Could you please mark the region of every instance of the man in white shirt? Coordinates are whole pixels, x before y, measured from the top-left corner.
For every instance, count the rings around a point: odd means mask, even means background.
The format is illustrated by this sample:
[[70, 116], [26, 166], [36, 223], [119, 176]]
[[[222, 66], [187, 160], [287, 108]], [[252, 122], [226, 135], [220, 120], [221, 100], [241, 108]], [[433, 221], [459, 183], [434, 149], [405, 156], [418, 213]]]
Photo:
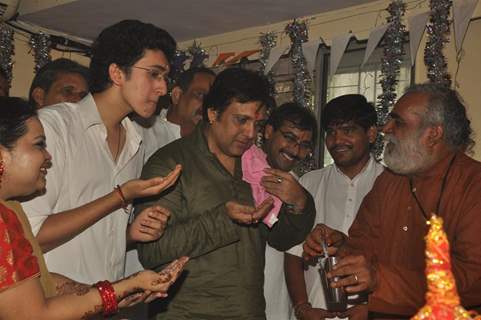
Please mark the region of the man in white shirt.
[[182, 72], [176, 81], [171, 93], [171, 99], [172, 103], [166, 114], [167, 121], [180, 126], [181, 132], [181, 136], [185, 136], [191, 133], [195, 126], [202, 118], [202, 106], [205, 95], [207, 94], [215, 78], [215, 74], [211, 69], [203, 67], [195, 67]]
[[148, 119], [144, 119], [137, 116], [133, 117], [135, 122], [147, 130], [144, 130], [147, 138], [160, 139], [160, 146], [152, 145], [155, 149], [145, 151], [149, 157], [161, 147], [179, 138], [190, 134], [201, 118], [202, 116], [202, 106], [205, 95], [207, 94], [215, 78], [215, 74], [211, 69], [204, 67], [195, 67], [182, 72], [178, 77], [171, 91], [170, 104], [168, 109], [162, 109], [159, 115], [154, 115]]
[[69, 102], [74, 103], [78, 102], [88, 94], [88, 88], [89, 72], [87, 67], [83, 66], [72, 60], [63, 58], [49, 62], [37, 71], [29, 89], [29, 102], [37, 107], [38, 109], [63, 102]]
[[[275, 175], [281, 177], [282, 181], [275, 185], [280, 188], [274, 195], [278, 196], [284, 203], [290, 203], [301, 193], [306, 192], [297, 181], [295, 176], [290, 171], [300, 162], [306, 159], [313, 149], [317, 136], [317, 121], [312, 111], [294, 103], [286, 103], [275, 109], [270, 116], [266, 125], [263, 148], [267, 155], [267, 159], [272, 168], [276, 169]], [[284, 252], [277, 250], [266, 244], [264, 276], [264, 292], [266, 303], [266, 320], [288, 320], [292, 310], [284, 275]]]
[[89, 284], [105, 279], [116, 281], [124, 275], [126, 242], [131, 241], [151, 241], [160, 238], [170, 212], [158, 206], [147, 208], [128, 226], [130, 202], [135, 198], [155, 195], [174, 183], [180, 172], [179, 166], [165, 178], [159, 177], [147, 180], [131, 180], [139, 177], [143, 165], [147, 159], [146, 150], [157, 149], [150, 144], [159, 144], [153, 139], [144, 139], [145, 131], [132, 123], [127, 115], [133, 112], [146, 119], [154, 113], [158, 98], [166, 93], [167, 87], [166, 83], [170, 60], [174, 54], [176, 43], [165, 30], [134, 20], [124, 20], [103, 30], [93, 45], [90, 67], [91, 93], [77, 103], [64, 103], [40, 110], [39, 117], [44, 127], [49, 151], [53, 158], [53, 164], [47, 178], [46, 193], [27, 202], [24, 206], [35, 234], [44, 252], [49, 270], [65, 275], [80, 282]]
[[[376, 138], [377, 133], [376, 126], [377, 117], [374, 107], [361, 95], [354, 94], [341, 96], [330, 101], [324, 108], [321, 115], [321, 125], [325, 133], [325, 144], [335, 163], [319, 170], [312, 171], [301, 177], [300, 182], [313, 196], [316, 207], [316, 224], [323, 223], [346, 234], [356, 215], [363, 198], [371, 189], [377, 177], [383, 170], [383, 166], [377, 162], [370, 154], [370, 149]], [[287, 287], [294, 307], [295, 315], [291, 318], [303, 320], [331, 318], [336, 315], [327, 311], [322, 286], [317, 266], [309, 266], [305, 272], [302, 257], [302, 244], [292, 248], [286, 252], [285, 261]]]

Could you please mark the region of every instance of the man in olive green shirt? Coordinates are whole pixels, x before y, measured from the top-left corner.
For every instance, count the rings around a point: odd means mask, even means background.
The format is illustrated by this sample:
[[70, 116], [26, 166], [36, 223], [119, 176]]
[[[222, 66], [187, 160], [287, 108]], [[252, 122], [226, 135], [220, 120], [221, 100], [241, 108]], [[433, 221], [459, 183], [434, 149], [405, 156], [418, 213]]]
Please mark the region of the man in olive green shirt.
[[266, 107], [271, 104], [267, 80], [256, 73], [240, 69], [228, 69], [219, 74], [204, 101], [203, 121], [190, 136], [179, 139], [157, 151], [148, 161], [142, 173], [143, 178], [158, 175], [171, 170], [177, 163], [182, 165], [182, 175], [172, 189], [138, 204], [137, 211], [155, 202], [171, 210], [171, 216], [164, 234], [159, 240], [138, 245], [140, 260], [146, 268], [156, 268], [184, 255], [191, 257], [184, 280], [169, 295], [168, 303], [157, 314], [157, 319], [265, 319], [265, 304], [263, 294], [263, 275], [265, 242], [280, 250], [285, 250], [302, 241], [312, 227], [315, 211], [312, 197], [306, 192], [289, 204], [282, 206], [278, 221], [271, 229], [259, 222], [272, 208], [272, 199], [268, 199], [258, 207], [254, 207], [250, 185], [242, 180], [242, 174], [240, 157], [253, 143], [257, 135], [260, 122], [264, 120]]

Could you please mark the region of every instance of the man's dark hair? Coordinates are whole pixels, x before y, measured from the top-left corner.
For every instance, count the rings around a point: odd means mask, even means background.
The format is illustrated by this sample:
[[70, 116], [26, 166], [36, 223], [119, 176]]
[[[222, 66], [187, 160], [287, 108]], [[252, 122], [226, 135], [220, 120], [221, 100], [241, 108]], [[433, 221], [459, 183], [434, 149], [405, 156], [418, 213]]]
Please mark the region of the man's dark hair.
[[174, 87], [176, 86], [180, 87], [183, 91], [187, 91], [196, 74], [202, 73], [214, 76], [215, 77], [216, 76], [215, 72], [208, 68], [204, 67], [193, 67], [181, 73], [175, 83]]
[[327, 103], [322, 110], [321, 115], [321, 125], [323, 130], [327, 130], [329, 126], [334, 126], [352, 122], [353, 123], [360, 126], [366, 131], [371, 127], [376, 126], [377, 120], [377, 116], [376, 111], [372, 103], [369, 103], [363, 95], [357, 94], [347, 94], [334, 98]]
[[230, 68], [219, 73], [215, 79], [213, 84], [205, 98], [203, 104], [203, 117], [204, 121], [208, 121], [208, 109], [216, 110], [218, 118], [232, 102], [236, 101], [240, 103], [255, 102], [259, 102], [268, 108], [273, 105], [273, 99], [270, 95], [269, 84], [267, 78], [261, 75], [256, 72], [239, 68]]
[[16, 97], [0, 97], [0, 145], [10, 150], [14, 147], [18, 139], [22, 137], [27, 131], [27, 127], [26, 122], [28, 119], [37, 115], [36, 108], [23, 99]]
[[6, 71], [1, 67], [0, 68], [0, 77], [4, 78], [8, 83], [8, 76]]
[[314, 146], [317, 139], [318, 131], [318, 127], [316, 118], [312, 111], [307, 108], [303, 107], [297, 103], [289, 102], [290, 103], [285, 103], [278, 107], [273, 110], [270, 116], [267, 121], [267, 124], [272, 126], [274, 130], [278, 130], [285, 122], [289, 122], [295, 126], [298, 129], [305, 131], [312, 131], [312, 136], [311, 140]]
[[60, 74], [78, 74], [84, 78], [88, 84], [89, 78], [89, 72], [88, 68], [72, 60], [64, 58], [59, 58], [59, 59], [49, 62], [39, 69], [36, 74], [34, 78], [30, 87], [29, 94], [29, 103], [36, 105], [35, 99], [34, 101], [32, 94], [35, 88], [40, 88], [47, 92], [49, 91], [52, 85], [57, 79]]
[[115, 63], [120, 68], [129, 76], [131, 68], [136, 62], [144, 56], [146, 50], [161, 50], [170, 64], [176, 49], [176, 42], [168, 32], [149, 23], [144, 23], [137, 20], [123, 20], [103, 30], [99, 35], [92, 46], [90, 68], [91, 81], [90, 82], [90, 91], [93, 93], [101, 92], [108, 88], [111, 84], [111, 80], [109, 76], [109, 66]]
[[446, 144], [455, 150], [471, 151], [475, 143], [472, 137], [472, 130], [470, 121], [467, 116], [465, 107], [458, 93], [454, 90], [438, 84], [427, 83], [425, 84], [419, 84], [409, 87], [405, 94], [412, 94], [419, 93], [429, 95], [426, 113], [423, 116], [423, 126], [425, 127], [437, 125], [441, 125], [444, 130], [444, 140]]

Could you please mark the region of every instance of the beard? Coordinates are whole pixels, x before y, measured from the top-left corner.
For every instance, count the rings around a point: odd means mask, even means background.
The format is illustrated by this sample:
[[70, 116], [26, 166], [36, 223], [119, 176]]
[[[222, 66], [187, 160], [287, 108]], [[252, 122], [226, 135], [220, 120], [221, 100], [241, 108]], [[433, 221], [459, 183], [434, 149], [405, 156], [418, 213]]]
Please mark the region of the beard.
[[407, 175], [419, 173], [430, 166], [433, 162], [433, 158], [425, 147], [419, 143], [422, 132], [415, 132], [401, 141], [390, 134], [385, 134], [385, 142], [384, 161], [390, 170], [398, 174]]

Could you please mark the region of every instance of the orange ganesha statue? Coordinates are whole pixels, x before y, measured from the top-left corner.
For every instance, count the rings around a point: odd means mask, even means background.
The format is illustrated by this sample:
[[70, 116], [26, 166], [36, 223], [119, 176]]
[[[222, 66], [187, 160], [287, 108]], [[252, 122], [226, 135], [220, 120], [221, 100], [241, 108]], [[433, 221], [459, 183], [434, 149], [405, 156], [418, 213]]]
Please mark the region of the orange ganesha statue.
[[475, 314], [466, 310], [460, 305], [460, 301], [454, 277], [451, 269], [450, 246], [446, 234], [443, 229], [443, 219], [433, 214], [431, 218], [428, 222], [430, 226], [428, 233], [425, 238], [426, 244], [426, 270], [427, 284], [426, 303], [411, 320], [454, 320], [471, 319], [481, 320], [481, 316]]

